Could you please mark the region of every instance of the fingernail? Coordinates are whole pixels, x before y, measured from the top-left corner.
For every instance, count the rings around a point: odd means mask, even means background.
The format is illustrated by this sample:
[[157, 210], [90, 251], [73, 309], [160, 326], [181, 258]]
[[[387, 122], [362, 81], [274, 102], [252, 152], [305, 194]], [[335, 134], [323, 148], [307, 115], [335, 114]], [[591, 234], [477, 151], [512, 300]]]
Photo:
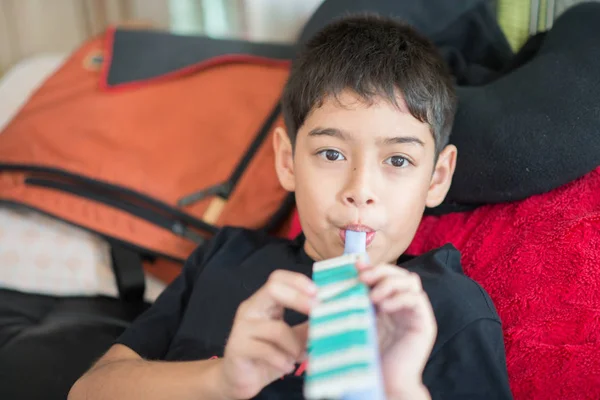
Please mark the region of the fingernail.
[[305, 350], [301, 355], [299, 359], [302, 363], [303, 362], [308, 358], [308, 354]]
[[307, 314], [310, 314], [312, 311], [318, 304], [319, 303], [317, 298], [315, 297], [308, 302], [307, 307]]
[[373, 273], [370, 271], [365, 271], [360, 274], [361, 279], [363, 279], [367, 280], [372, 278]]

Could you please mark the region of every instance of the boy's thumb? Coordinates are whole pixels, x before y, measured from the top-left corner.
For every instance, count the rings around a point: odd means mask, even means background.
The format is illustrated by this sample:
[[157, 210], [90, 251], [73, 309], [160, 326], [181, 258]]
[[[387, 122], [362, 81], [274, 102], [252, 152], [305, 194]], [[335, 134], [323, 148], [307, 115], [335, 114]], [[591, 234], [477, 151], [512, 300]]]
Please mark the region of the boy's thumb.
[[292, 327], [292, 330], [294, 334], [300, 343], [304, 346], [306, 346], [306, 343], [308, 339], [308, 330], [309, 326], [307, 321], [303, 323], [299, 324]]

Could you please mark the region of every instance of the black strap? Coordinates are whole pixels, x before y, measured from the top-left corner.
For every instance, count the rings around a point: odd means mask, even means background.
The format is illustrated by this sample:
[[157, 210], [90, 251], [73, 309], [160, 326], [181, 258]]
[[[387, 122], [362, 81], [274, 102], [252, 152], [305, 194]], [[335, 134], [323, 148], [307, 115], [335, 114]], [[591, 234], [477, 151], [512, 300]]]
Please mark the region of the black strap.
[[224, 199], [228, 199], [245, 171], [267, 137], [281, 112], [281, 102], [279, 99], [262, 125], [260, 129], [248, 148], [234, 169], [227, 181], [212, 186], [187, 195], [178, 200], [178, 206], [183, 207], [191, 205], [208, 197], [217, 195]]
[[145, 279], [141, 255], [136, 252], [119, 244], [113, 243], [111, 247], [112, 268], [115, 275], [117, 285], [120, 299], [125, 302], [130, 303], [143, 303], [145, 288]]

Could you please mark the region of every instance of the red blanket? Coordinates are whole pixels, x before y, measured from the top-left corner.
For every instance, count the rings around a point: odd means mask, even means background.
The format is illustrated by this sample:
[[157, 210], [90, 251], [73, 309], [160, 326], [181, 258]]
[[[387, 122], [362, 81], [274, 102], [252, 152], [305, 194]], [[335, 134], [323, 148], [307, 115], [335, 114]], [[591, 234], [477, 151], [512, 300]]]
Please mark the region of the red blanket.
[[[600, 167], [584, 177], [549, 193], [532, 197], [516, 203], [485, 206], [469, 212], [424, 218], [408, 253], [420, 254], [449, 242], [453, 243], [462, 253], [464, 272], [483, 286], [493, 299], [503, 322], [509, 375], [515, 399], [558, 399], [562, 400], [585, 399], [600, 400]], [[300, 229], [297, 219], [291, 233], [297, 234]]]

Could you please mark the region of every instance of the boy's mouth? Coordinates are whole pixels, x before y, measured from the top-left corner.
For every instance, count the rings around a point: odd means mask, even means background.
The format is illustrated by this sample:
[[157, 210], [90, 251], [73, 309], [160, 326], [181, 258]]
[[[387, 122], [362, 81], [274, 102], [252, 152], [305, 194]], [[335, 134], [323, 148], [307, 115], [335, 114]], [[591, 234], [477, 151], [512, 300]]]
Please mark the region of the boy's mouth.
[[366, 246], [368, 247], [371, 243], [375, 237], [376, 231], [369, 227], [365, 225], [357, 224], [351, 224], [345, 226], [339, 230], [339, 234], [343, 244], [345, 243], [346, 235], [346, 231], [349, 230], [359, 232], [366, 232]]

